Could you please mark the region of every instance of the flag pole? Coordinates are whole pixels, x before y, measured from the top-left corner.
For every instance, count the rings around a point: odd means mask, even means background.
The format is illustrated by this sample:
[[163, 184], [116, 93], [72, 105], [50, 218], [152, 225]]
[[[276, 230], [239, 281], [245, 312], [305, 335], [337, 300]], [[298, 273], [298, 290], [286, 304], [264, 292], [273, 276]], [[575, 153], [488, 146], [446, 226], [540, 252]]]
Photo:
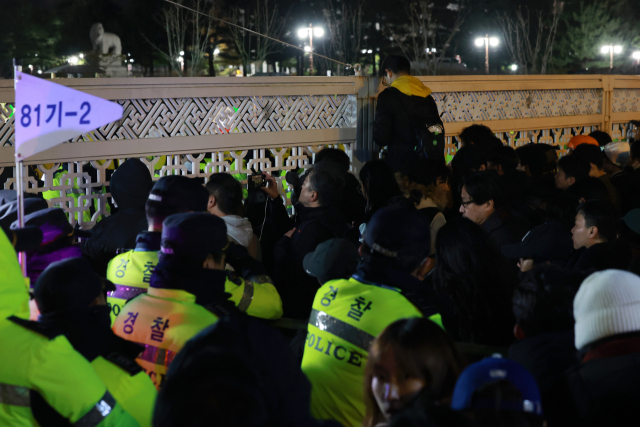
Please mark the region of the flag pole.
[[[24, 168], [22, 160], [19, 153], [16, 153], [16, 179], [17, 205], [18, 227], [23, 229], [24, 225]], [[19, 75], [22, 71], [22, 60], [18, 58], [13, 58], [14, 70], [14, 91], [16, 94], [16, 102], [17, 100], [17, 87], [20, 77]], [[19, 252], [18, 258], [24, 278], [27, 277], [27, 257], [25, 252]], [[14, 121], [18, 117], [14, 115]]]

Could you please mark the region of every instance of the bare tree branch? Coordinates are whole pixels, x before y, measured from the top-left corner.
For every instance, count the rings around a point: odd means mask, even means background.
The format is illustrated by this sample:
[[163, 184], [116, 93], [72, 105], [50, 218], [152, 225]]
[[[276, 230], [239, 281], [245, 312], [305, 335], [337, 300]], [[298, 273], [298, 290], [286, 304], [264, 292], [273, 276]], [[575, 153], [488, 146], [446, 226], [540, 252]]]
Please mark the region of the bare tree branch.
[[555, 1], [550, 14], [546, 15], [541, 11], [536, 14], [535, 28], [531, 27], [531, 18], [528, 8], [525, 13], [521, 8], [513, 14], [505, 12], [497, 14], [496, 21], [501, 31], [506, 48], [513, 62], [518, 65], [519, 72], [523, 74], [545, 74], [552, 54], [563, 3]]
[[439, 23], [433, 12], [435, 3], [430, 0], [422, 0], [405, 5], [405, 10], [407, 23], [395, 29], [388, 27], [394, 43], [410, 61], [426, 64], [419, 69], [427, 75], [433, 75], [437, 74], [440, 62], [442, 63], [454, 37], [459, 32], [468, 13], [468, 9], [463, 1], [459, 2], [458, 11], [456, 18], [445, 39], [441, 39], [439, 32]]
[[[362, 22], [364, 0], [357, 0], [337, 2], [337, 7], [333, 0], [324, 0], [322, 3], [322, 10], [327, 30], [325, 38], [329, 41], [324, 45], [328, 47], [328, 55], [344, 63], [348, 63], [352, 64], [356, 62], [359, 56], [363, 37], [362, 31], [363, 27]], [[335, 74], [340, 75], [344, 74], [344, 70], [339, 64]], [[333, 65], [326, 61], [327, 69]]]

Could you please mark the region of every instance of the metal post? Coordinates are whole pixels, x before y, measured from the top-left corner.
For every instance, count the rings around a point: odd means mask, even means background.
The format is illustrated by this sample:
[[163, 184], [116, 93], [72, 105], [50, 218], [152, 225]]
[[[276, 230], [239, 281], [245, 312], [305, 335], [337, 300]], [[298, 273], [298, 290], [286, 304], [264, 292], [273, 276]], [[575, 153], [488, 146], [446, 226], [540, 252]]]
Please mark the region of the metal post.
[[610, 52], [610, 70], [613, 70], [613, 60], [614, 48], [612, 44], [609, 48]]
[[488, 33], [485, 38], [485, 46], [486, 50], [485, 61], [486, 74], [488, 75], [490, 73], [489, 62], [489, 38]]
[[312, 24], [309, 24], [310, 47], [310, 76], [313, 76], [313, 68], [314, 70], [313, 63], [313, 29]]
[[[16, 154], [16, 187], [18, 206], [17, 205], [18, 226], [20, 229], [24, 227], [24, 172], [22, 160], [19, 154]], [[17, 91], [17, 85], [20, 78], [17, 74], [22, 72], [21, 59], [14, 58], [14, 91]], [[19, 263], [20, 263], [23, 276], [27, 278], [27, 259], [25, 251], [18, 254]]]

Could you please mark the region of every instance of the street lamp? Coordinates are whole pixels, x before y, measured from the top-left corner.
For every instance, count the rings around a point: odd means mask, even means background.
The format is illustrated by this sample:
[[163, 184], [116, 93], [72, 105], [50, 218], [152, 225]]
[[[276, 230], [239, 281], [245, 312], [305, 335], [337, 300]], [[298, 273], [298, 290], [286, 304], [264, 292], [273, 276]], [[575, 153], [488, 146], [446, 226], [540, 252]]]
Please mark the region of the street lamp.
[[319, 27], [314, 27], [310, 23], [308, 28], [302, 28], [298, 30], [298, 37], [302, 39], [309, 37], [309, 45], [304, 48], [305, 52], [309, 52], [310, 66], [310, 75], [313, 75], [313, 38], [314, 36], [318, 38], [323, 36], [324, 32], [323, 28]]
[[610, 70], [614, 69], [613, 68], [613, 57], [614, 53], [616, 54], [620, 54], [623, 50], [622, 46], [617, 45], [615, 46], [611, 44], [612, 45], [603, 46], [601, 49], [601, 53], [604, 54], [610, 53]]
[[632, 53], [632, 58], [636, 60], [637, 64], [635, 65], [640, 65], [640, 51], [636, 51]]
[[489, 46], [493, 47], [497, 47], [499, 44], [499, 39], [495, 37], [489, 37], [488, 34], [484, 37], [476, 38], [475, 43], [476, 46], [480, 47], [485, 46], [485, 64], [486, 74], [489, 74]]
[[76, 56], [70, 56], [68, 60], [69, 64], [73, 65], [77, 65], [79, 62], [79, 58]]

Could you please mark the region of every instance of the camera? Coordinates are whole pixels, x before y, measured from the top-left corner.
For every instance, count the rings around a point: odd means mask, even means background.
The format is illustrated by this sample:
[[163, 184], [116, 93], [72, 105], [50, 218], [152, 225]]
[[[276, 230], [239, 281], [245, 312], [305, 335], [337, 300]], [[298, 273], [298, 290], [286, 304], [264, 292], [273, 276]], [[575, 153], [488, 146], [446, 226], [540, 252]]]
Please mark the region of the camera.
[[247, 177], [247, 189], [257, 189], [262, 188], [266, 186], [265, 174], [261, 173], [262, 172], [257, 172], [252, 168], [253, 173]]

